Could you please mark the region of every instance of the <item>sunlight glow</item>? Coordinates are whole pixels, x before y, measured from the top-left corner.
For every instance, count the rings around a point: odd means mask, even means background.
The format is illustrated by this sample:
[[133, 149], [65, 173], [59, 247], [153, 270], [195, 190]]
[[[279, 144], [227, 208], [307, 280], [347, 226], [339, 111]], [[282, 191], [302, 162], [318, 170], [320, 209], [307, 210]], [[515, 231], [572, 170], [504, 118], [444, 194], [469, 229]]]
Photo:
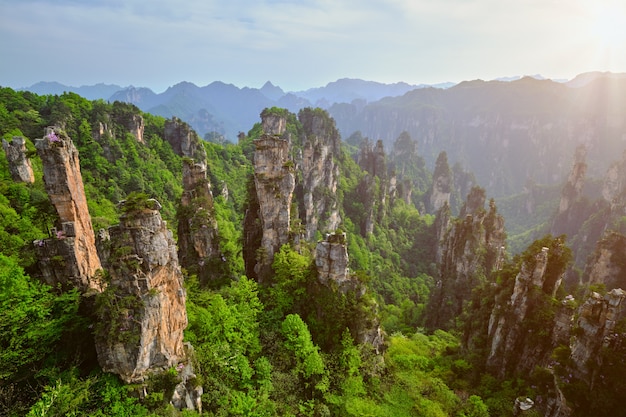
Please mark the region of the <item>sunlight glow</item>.
[[613, 50], [626, 47], [626, 8], [622, 2], [610, 2], [606, 3], [602, 2], [596, 2], [590, 14], [592, 21], [591, 29], [593, 36], [595, 36], [599, 47]]

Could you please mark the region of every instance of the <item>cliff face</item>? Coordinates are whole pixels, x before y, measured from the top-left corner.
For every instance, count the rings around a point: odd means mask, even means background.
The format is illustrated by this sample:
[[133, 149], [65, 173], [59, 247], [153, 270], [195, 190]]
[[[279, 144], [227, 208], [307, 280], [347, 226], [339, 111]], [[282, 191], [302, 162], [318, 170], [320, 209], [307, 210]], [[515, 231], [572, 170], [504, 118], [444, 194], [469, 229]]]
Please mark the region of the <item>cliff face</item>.
[[[277, 130], [270, 129], [274, 134], [265, 133], [254, 142], [256, 148], [254, 156], [254, 181], [262, 232], [261, 243], [254, 270], [259, 280], [263, 281], [269, 272], [275, 252], [284, 244], [289, 241], [292, 196], [295, 186], [295, 179], [293, 163], [289, 158], [289, 141], [278, 136], [285, 132], [282, 127]], [[264, 127], [266, 122], [264, 117]]]
[[435, 213], [445, 204], [450, 205], [450, 200], [453, 183], [453, 179], [452, 172], [449, 167], [446, 152], [441, 152], [436, 162], [433, 174], [432, 185], [430, 192], [429, 202], [430, 206], [430, 213]]
[[183, 164], [183, 194], [181, 198], [181, 206], [178, 213], [179, 222], [178, 231], [179, 258], [182, 266], [186, 268], [190, 273], [197, 274], [201, 281], [206, 281], [213, 278], [213, 273], [212, 263], [220, 258], [218, 235], [218, 225], [214, 214], [213, 199], [210, 182], [207, 176], [207, 161], [206, 152], [196, 133], [186, 124], [177, 119], [165, 121], [165, 138], [172, 146], [175, 152], [184, 157]]
[[46, 134], [43, 139], [38, 139], [35, 144], [43, 165], [45, 187], [51, 201], [57, 211], [59, 222], [52, 238], [37, 242], [35, 246], [45, 281], [52, 285], [59, 283], [76, 287], [83, 292], [90, 290], [101, 291], [103, 285], [96, 277], [96, 273], [101, 267], [95, 244], [95, 238], [86, 200], [79, 162], [78, 152], [71, 139], [57, 128], [46, 128]]
[[490, 274], [501, 267], [504, 257], [505, 234], [504, 229], [504, 220], [498, 213], [492, 200], [488, 213], [484, 208], [485, 200], [485, 191], [475, 186], [471, 191], [461, 212], [461, 218], [455, 221], [449, 221], [449, 211], [444, 209], [440, 210], [436, 223], [439, 244], [437, 255], [439, 274], [426, 314], [426, 327], [433, 329], [440, 328], [447, 329], [454, 326], [453, 320], [462, 313], [464, 304], [469, 301], [472, 289], [481, 282], [489, 278]]
[[593, 254], [590, 258], [585, 272], [585, 276], [584, 280], [590, 284], [603, 284], [608, 291], [617, 288], [626, 288], [626, 237], [616, 232], [608, 232], [603, 239], [599, 241]]
[[12, 179], [16, 182], [34, 183], [35, 180], [34, 175], [30, 161], [26, 155], [26, 147], [24, 138], [19, 136], [13, 136], [11, 143], [3, 139], [2, 143], [9, 165], [9, 169]]
[[506, 375], [530, 373], [536, 366], [547, 366], [551, 361], [551, 354], [556, 346], [568, 344], [572, 318], [574, 311], [569, 298], [560, 303], [556, 309], [553, 298], [562, 280], [568, 256], [562, 240], [557, 238], [550, 242], [550, 248], [544, 247], [524, 259], [516, 276], [511, 294], [507, 297], [498, 297], [489, 319], [488, 334], [490, 346], [486, 364], [488, 369], [503, 379]]
[[96, 346], [100, 364], [105, 371], [116, 373], [127, 383], [143, 381], [152, 370], [175, 366], [187, 360], [183, 346], [183, 331], [187, 324], [183, 278], [176, 253], [176, 245], [159, 212], [160, 205], [153, 199], [130, 208], [128, 202], [121, 203], [124, 213], [118, 226], [111, 227], [102, 244], [106, 251], [110, 282], [105, 292], [99, 296], [97, 311], [100, 320], [96, 333]]
[[387, 169], [386, 156], [382, 141], [377, 141], [374, 146], [367, 140], [362, 143], [357, 160], [358, 164], [367, 173], [360, 181], [358, 185], [358, 199], [363, 205], [363, 211], [364, 215], [359, 224], [362, 236], [365, 236], [372, 233], [376, 222], [382, 222], [386, 214], [385, 207], [387, 199], [394, 199], [398, 194], [397, 183], [397, 179], [395, 175], [389, 175]]
[[181, 200], [181, 205], [178, 215], [179, 219], [178, 234], [179, 255], [182, 265], [192, 273], [196, 273], [202, 281], [212, 278], [211, 263], [220, 257], [217, 221], [214, 214], [213, 198], [209, 181], [207, 177], [206, 167], [205, 163], [196, 163], [192, 160], [183, 160], [183, 194]]
[[386, 162], [386, 156], [384, 150], [383, 142], [379, 139], [374, 146], [367, 140], [362, 143], [357, 161], [360, 167], [373, 176], [377, 176], [384, 179], [387, 175]]
[[615, 327], [618, 322], [626, 317], [626, 291], [618, 288], [612, 290], [603, 297], [594, 291], [579, 309], [575, 335], [570, 346], [572, 363], [577, 376], [588, 384], [592, 388], [601, 376], [602, 354], [601, 349], [606, 348], [611, 349], [615, 343], [624, 336], [615, 332]]
[[191, 158], [197, 161], [206, 163], [206, 153], [200, 139], [190, 126], [180, 120], [180, 119], [175, 118], [166, 120], [164, 130], [164, 139], [170, 143], [175, 153], [181, 156]]
[[513, 82], [483, 81], [468, 81], [448, 89], [417, 89], [401, 96], [362, 106], [345, 104], [331, 107], [329, 111], [336, 121], [339, 130], [345, 137], [359, 129], [364, 136], [382, 138], [388, 146], [404, 131], [419, 139], [420, 152], [431, 167], [441, 149], [448, 149], [450, 161], [463, 161], [463, 165], [476, 175], [478, 182], [492, 195], [497, 197], [519, 193], [528, 177], [532, 177], [541, 184], [555, 184], [563, 179], [571, 165], [569, 159], [578, 143], [587, 144], [589, 151], [589, 174], [598, 176], [614, 154], [621, 154], [626, 126], [623, 116], [624, 106], [613, 98], [625, 95], [626, 83], [622, 80], [599, 79], [581, 88], [569, 88], [564, 84], [546, 80], [537, 80], [528, 77]]
[[624, 193], [626, 186], [626, 150], [622, 156], [621, 160], [613, 162], [607, 171], [603, 181], [602, 192], [603, 199], [610, 204], [611, 208], [614, 209], [618, 206], [622, 206], [626, 202], [625, 199]]
[[334, 121], [325, 113], [321, 114], [311, 109], [304, 109], [299, 114], [299, 119], [303, 126], [304, 134], [302, 156], [302, 178], [305, 236], [306, 240], [312, 240], [318, 230], [332, 232], [336, 230], [341, 220], [338, 210], [338, 203], [336, 196], [339, 173], [339, 167], [335, 158], [340, 154], [340, 137], [334, 125]]
[[[318, 273], [318, 281], [323, 285], [331, 289], [335, 289], [345, 295], [351, 292], [358, 301], [366, 294], [366, 287], [354, 276], [349, 273], [348, 266], [349, 260], [347, 250], [345, 233], [339, 234], [327, 234], [325, 239], [317, 242], [315, 262]], [[360, 343], [366, 343], [372, 345], [376, 353], [380, 353], [384, 345], [384, 339], [377, 312], [378, 306], [374, 303], [370, 308], [370, 313], [358, 318], [357, 323], [350, 323], [355, 329], [355, 342]]]
[[559, 216], [560, 215], [567, 211], [571, 204], [581, 197], [582, 190], [584, 183], [587, 166], [585, 161], [587, 152], [585, 145], [580, 145], [576, 150], [573, 164], [565, 186], [562, 192], [558, 212]]

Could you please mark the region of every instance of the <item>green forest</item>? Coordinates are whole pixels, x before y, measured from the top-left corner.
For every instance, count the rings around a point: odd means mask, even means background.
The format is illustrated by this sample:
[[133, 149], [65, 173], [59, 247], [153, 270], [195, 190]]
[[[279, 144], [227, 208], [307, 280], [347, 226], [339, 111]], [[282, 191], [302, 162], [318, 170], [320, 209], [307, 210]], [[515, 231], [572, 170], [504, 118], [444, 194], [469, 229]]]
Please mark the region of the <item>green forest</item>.
[[[95, 300], [76, 288], [44, 283], [34, 242], [50, 238], [59, 217], [47, 194], [35, 140], [44, 137], [46, 127], [54, 126], [76, 145], [93, 231], [116, 225], [130, 205], [156, 199], [175, 240], [190, 213], [182, 204], [184, 158], [164, 139], [166, 119], [143, 112], [131, 104], [88, 100], [73, 93], [44, 96], [0, 87], [0, 135], [6, 143], [23, 136], [34, 175], [34, 183], [14, 181], [6, 155], [0, 151], [0, 416], [414, 416], [437, 417], [540, 416], [555, 408], [550, 398], [564, 397], [573, 416], [626, 415], [619, 401], [626, 390], [626, 320], [618, 316], [610, 341], [593, 353], [593, 384], [585, 372], [576, 373], [571, 348], [555, 330], [564, 313], [575, 323], [591, 290], [603, 296], [613, 289], [600, 284], [560, 282], [565, 273], [572, 274], [573, 256], [565, 236], [530, 236], [522, 226], [515, 232], [527, 246], [514, 252], [487, 245], [498, 233], [499, 208], [458, 164], [449, 168], [444, 151], [432, 173], [417, 152], [416, 140], [404, 132], [377, 165], [374, 141], [355, 132], [330, 156], [339, 173], [335, 192], [320, 186], [313, 198], [335, 204], [341, 221], [337, 230], [317, 230], [313, 239], [304, 239], [304, 180], [298, 172], [298, 155], [306, 152], [307, 120], [318, 117], [332, 134], [334, 122], [323, 109], [304, 109], [297, 115], [276, 107], [265, 112], [284, 117], [291, 145], [289, 167], [295, 178], [290, 238], [270, 259], [271, 270], [265, 279], [257, 279], [248, 267], [250, 236], [246, 236], [246, 214], [258, 206], [254, 178], [255, 141], [264, 134], [261, 120], [240, 136], [239, 143], [202, 141], [213, 198], [208, 214], [216, 220], [219, 258], [206, 269], [183, 268], [188, 323], [183, 338], [193, 346], [195, 384], [202, 387], [201, 411], [174, 407], [170, 401], [181, 371], [174, 367], [152, 375], [140, 384], [128, 384], [100, 367], [94, 341], [102, 326], [104, 294]], [[320, 284], [314, 249], [328, 232], [345, 236], [350, 275], [361, 293]], [[543, 285], [527, 289], [522, 321], [516, 324], [512, 304], [524, 270], [536, 270], [543, 247], [547, 252]], [[450, 175], [450, 204], [433, 211], [429, 206], [435, 179]], [[383, 345], [358, 342], [363, 329], [379, 328]], [[500, 321], [501, 334], [511, 342], [493, 357], [494, 331]], [[138, 116], [144, 121], [141, 142], [127, 126]], [[579, 323], [564, 336], [582, 340], [585, 330]], [[463, 279], [456, 277], [455, 258], [467, 263]], [[517, 409], [516, 400], [534, 399], [534, 408]], [[446, 262], [439, 249], [445, 245], [455, 257]], [[511, 328], [524, 330], [525, 337], [512, 336]], [[518, 225], [531, 219], [512, 219]], [[573, 293], [570, 304], [561, 301]], [[625, 242], [613, 237], [614, 246]]]

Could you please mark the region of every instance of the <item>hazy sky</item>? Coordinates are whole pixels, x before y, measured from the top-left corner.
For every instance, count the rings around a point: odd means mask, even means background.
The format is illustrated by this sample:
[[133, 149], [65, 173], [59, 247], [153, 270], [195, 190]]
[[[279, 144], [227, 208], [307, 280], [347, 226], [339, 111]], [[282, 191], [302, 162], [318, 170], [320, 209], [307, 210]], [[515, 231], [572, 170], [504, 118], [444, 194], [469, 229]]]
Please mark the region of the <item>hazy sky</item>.
[[240, 86], [261, 87], [267, 79], [289, 91], [318, 87], [340, 78], [358, 78], [383, 82], [433, 83], [481, 78], [486, 80], [504, 76], [540, 74], [549, 78], [571, 78], [579, 73], [596, 70], [626, 72], [626, 1], [618, 0], [226, 0], [0, 0], [0, 85], [17, 88], [31, 85], [39, 81], [55, 81], [74, 86], [99, 83], [146, 86], [158, 92], [183, 80], [202, 86], [218, 80]]

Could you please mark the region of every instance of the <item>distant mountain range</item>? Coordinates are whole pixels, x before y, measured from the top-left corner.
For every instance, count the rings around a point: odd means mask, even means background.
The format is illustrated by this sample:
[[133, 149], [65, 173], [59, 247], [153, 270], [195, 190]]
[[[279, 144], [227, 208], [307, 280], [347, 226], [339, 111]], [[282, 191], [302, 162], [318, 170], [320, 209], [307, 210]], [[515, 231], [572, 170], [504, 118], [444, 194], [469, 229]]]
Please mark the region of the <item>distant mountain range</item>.
[[404, 130], [418, 141], [419, 151], [431, 168], [440, 151], [445, 150], [451, 163], [457, 162], [475, 174], [478, 181], [491, 195], [500, 196], [520, 192], [527, 181], [549, 184], [559, 183], [568, 172], [575, 147], [583, 142], [589, 149], [589, 173], [594, 176], [602, 175], [609, 162], [622, 153], [626, 145], [626, 99], [626, 73], [591, 72], [578, 75], [570, 81], [547, 80], [539, 75], [523, 77], [507, 77], [491, 81], [478, 80], [434, 85], [387, 84], [357, 79], [341, 79], [324, 86], [303, 91], [287, 92], [269, 82], [259, 88], [239, 87], [218, 81], [202, 87], [189, 82], [181, 82], [158, 94], [147, 88], [99, 84], [92, 86], [71, 87], [56, 83], [38, 83], [26, 89], [38, 94], [60, 94], [68, 90], [90, 99], [116, 100], [136, 104], [141, 110], [166, 117], [176, 116], [190, 124], [201, 136], [218, 134], [235, 143], [238, 132], [247, 132], [260, 120], [259, 115], [264, 108], [277, 106], [295, 113], [305, 107], [320, 107], [329, 110], [344, 140], [356, 131], [374, 141], [382, 139], [387, 150]]
[[450, 88], [454, 83], [412, 85], [403, 82], [391, 84], [345, 78], [330, 83], [323, 87], [313, 88], [303, 91], [287, 92], [268, 81], [260, 89], [245, 87], [241, 88], [218, 81], [202, 87], [189, 82], [181, 82], [158, 94], [146, 87], [123, 87], [116, 85], [99, 84], [91, 86], [72, 87], [55, 82], [40, 82], [24, 89], [41, 95], [73, 92], [89, 99], [103, 99], [109, 101], [123, 101], [137, 105], [141, 110], [166, 117], [176, 116], [187, 122], [202, 136], [210, 132], [215, 132], [233, 141], [240, 131], [247, 132], [259, 119], [260, 112], [267, 107], [277, 106], [296, 112], [305, 107], [318, 107], [327, 108], [336, 103], [351, 103], [356, 100], [363, 104], [379, 100], [385, 97], [399, 96], [417, 88]]
[[[202, 88], [190, 82], [181, 82], [158, 94], [146, 87], [123, 86], [101, 83], [96, 85], [75, 87], [61, 84], [57, 82], [40, 82], [22, 89], [42, 95], [74, 92], [90, 100], [101, 99], [108, 101], [123, 101], [137, 105], [141, 110], [165, 117], [176, 116], [187, 122], [202, 136], [210, 132], [216, 133], [233, 142], [239, 132], [247, 132], [259, 119], [259, 114], [264, 108], [275, 106], [285, 108], [295, 113], [305, 107], [318, 107], [329, 109], [339, 104], [347, 103], [359, 108], [388, 97], [399, 97], [413, 90], [430, 88], [447, 89], [456, 85], [451, 82], [430, 85], [426, 84], [413, 85], [402, 82], [388, 84], [358, 79], [343, 78], [323, 86], [301, 91], [287, 92], [268, 81], [260, 89], [246, 87], [240, 88], [234, 85], [216, 81]], [[580, 87], [600, 76], [622, 77], [626, 74], [614, 74], [597, 72], [590, 72], [578, 76], [564, 84], [571, 87]], [[496, 81], [509, 82], [520, 80], [522, 76], [501, 77]], [[536, 79], [545, 79], [539, 75], [532, 75]], [[353, 132], [342, 131], [343, 136]]]

